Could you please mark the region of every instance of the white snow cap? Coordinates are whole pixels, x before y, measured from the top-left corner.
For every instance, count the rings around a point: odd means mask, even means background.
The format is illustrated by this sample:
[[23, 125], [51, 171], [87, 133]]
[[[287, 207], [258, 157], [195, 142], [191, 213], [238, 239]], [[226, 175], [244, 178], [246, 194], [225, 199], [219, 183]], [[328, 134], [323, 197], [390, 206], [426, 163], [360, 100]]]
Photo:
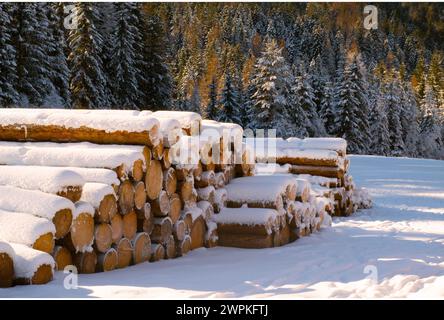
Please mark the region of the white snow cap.
[[32, 278], [34, 274], [40, 266], [45, 265], [49, 265], [53, 270], [55, 267], [55, 263], [53, 258], [48, 254], [44, 252], [33, 249], [21, 244], [9, 243], [15, 252], [14, 265], [15, 277], [28, 279]]
[[95, 210], [91, 204], [87, 202], [83, 201], [79, 201], [75, 203], [75, 209], [73, 213], [73, 219], [76, 219], [80, 214], [85, 213], [86, 213], [94, 217], [95, 211]]
[[157, 111], [153, 113], [152, 112], [152, 117], [157, 118], [162, 118], [175, 119], [179, 121], [182, 128], [188, 129], [192, 127], [196, 123], [201, 121], [201, 116], [198, 114], [193, 112], [177, 111]]
[[37, 217], [26, 213], [13, 212], [2, 210], [0, 208], [0, 239], [11, 242], [23, 244], [31, 247], [40, 236], [49, 233], [55, 234], [56, 231], [53, 223], [46, 219]]
[[15, 253], [13, 249], [10, 244], [4, 241], [0, 240], [0, 253], [6, 253], [10, 258], [14, 259]]
[[63, 209], [68, 209], [74, 212], [75, 208], [73, 203], [68, 199], [58, 196], [46, 193], [40, 191], [20, 189], [15, 187], [7, 186], [0, 186], [0, 209], [16, 212], [25, 212], [33, 215], [51, 220], [57, 212]]
[[109, 185], [120, 185], [120, 181], [117, 176], [116, 172], [112, 170], [99, 168], [86, 168], [66, 167], [67, 170], [73, 171], [81, 176], [86, 182], [93, 183], [101, 183]]
[[27, 166], [8, 166], [0, 165], [0, 185], [8, 185], [30, 190], [39, 190], [48, 193], [56, 193], [64, 190], [69, 186], [82, 186], [85, 182], [83, 178], [78, 174], [72, 171], [63, 168], [51, 167]]
[[115, 194], [114, 189], [110, 186], [105, 184], [97, 183], [86, 183], [83, 188], [81, 199], [83, 201], [89, 203], [95, 208], [99, 208], [100, 204], [104, 197], [108, 195], [112, 195], [116, 198], [117, 198]]
[[290, 143], [290, 148], [311, 149], [323, 149], [327, 150], [340, 151], [345, 154], [347, 146], [347, 141], [342, 138], [307, 138], [303, 139], [293, 138], [288, 138], [286, 141]]
[[277, 218], [278, 214], [276, 210], [271, 209], [253, 208], [247, 208], [244, 207], [240, 208], [223, 208], [220, 213], [213, 216], [214, 221], [219, 224], [230, 224], [253, 225], [263, 225], [269, 223]]

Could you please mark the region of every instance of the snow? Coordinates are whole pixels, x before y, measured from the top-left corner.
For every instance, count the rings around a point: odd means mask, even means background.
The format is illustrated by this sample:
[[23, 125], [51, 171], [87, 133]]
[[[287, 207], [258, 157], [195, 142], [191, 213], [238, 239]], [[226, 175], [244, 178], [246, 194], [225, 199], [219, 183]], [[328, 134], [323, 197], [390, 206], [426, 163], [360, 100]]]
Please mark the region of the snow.
[[96, 167], [113, 169], [123, 164], [127, 172], [131, 171], [135, 161], [142, 160], [145, 164], [145, 160], [140, 148], [130, 149], [132, 148], [121, 148], [119, 149], [111, 147], [97, 149], [92, 147], [79, 148], [71, 147], [66, 147], [72, 144], [45, 143], [44, 145], [37, 143], [22, 143], [6, 142], [2, 141], [0, 144], [0, 164], [13, 165], [24, 165], [76, 167], [94, 168]]
[[[175, 119], [179, 121], [182, 128], [185, 129], [190, 129], [194, 126], [201, 121], [201, 116], [198, 114], [193, 112], [177, 111], [157, 111], [153, 113], [152, 112], [152, 117], [156, 118], [160, 118]], [[198, 125], [197, 128], [199, 128]]]
[[5, 109], [1, 114], [0, 125], [4, 126], [13, 125], [32, 125], [59, 126], [67, 128], [87, 128], [105, 131], [109, 133], [121, 131], [134, 132], [144, 132], [149, 130], [155, 125], [159, 126], [159, 122], [153, 117], [144, 117], [130, 116], [119, 114], [109, 114], [105, 112], [97, 113], [93, 113], [53, 112], [52, 109], [42, 110], [35, 110], [32, 112], [28, 112], [28, 109], [15, 109], [15, 112]]
[[157, 117], [155, 118], [159, 121], [160, 127], [160, 133], [163, 139], [163, 144], [168, 147], [178, 142], [182, 134], [182, 131], [181, 124], [178, 119], [171, 118], [167, 118]]
[[[136, 116], [143, 115], [145, 116], [150, 114], [149, 111], [140, 112], [136, 110], [127, 110], [105, 109], [93, 109], [95, 110], [87, 109], [68, 109], [62, 108], [64, 109], [54, 108], [39, 108], [35, 109], [31, 108], [27, 108], [25, 112], [32, 112], [39, 113], [44, 112], [45, 114], [52, 113], [77, 114], [97, 115], [104, 116], [110, 115], [115, 116]], [[0, 109], [0, 114], [11, 112], [23, 112], [23, 108], [9, 108], [5, 109]]]
[[255, 174], [260, 175], [270, 175], [278, 173], [289, 173], [291, 166], [290, 164], [278, 165], [280, 164], [270, 163], [257, 163], [255, 166]]
[[33, 216], [27, 213], [13, 212], [2, 210], [0, 208], [0, 240], [23, 244], [31, 247], [38, 238], [43, 235], [49, 233], [55, 234], [56, 231], [53, 223], [46, 219]]
[[13, 261], [14, 265], [15, 278], [23, 278], [28, 279], [32, 277], [37, 269], [41, 266], [46, 264], [51, 266], [53, 270], [55, 267], [55, 263], [52, 257], [48, 254], [44, 252], [33, 249], [21, 244], [9, 243], [15, 252], [15, 256]]
[[272, 209], [268, 209], [248, 208], [243, 207], [241, 208], [223, 208], [219, 214], [213, 216], [214, 221], [219, 224], [228, 224], [251, 225], [249, 226], [258, 225], [273, 225], [273, 221], [275, 221], [278, 215], [277, 211]]
[[341, 138], [310, 138], [300, 139], [291, 137], [286, 140], [291, 147], [302, 149], [318, 149], [338, 151], [342, 152], [344, 155], [346, 154], [347, 144], [346, 140]]
[[63, 209], [69, 209], [74, 213], [74, 204], [69, 200], [62, 197], [33, 190], [27, 190], [9, 186], [0, 186], [0, 209], [16, 212], [25, 212], [33, 215], [51, 220], [57, 212]]
[[86, 182], [97, 183], [101, 183], [109, 185], [119, 185], [120, 181], [117, 176], [117, 174], [113, 170], [97, 168], [84, 168], [66, 167], [67, 170], [73, 171], [81, 176]]
[[[218, 247], [210, 249], [202, 248], [191, 252], [183, 258], [150, 263], [145, 263], [111, 272], [79, 276], [79, 288], [75, 290], [65, 290], [62, 284], [66, 275], [61, 272], [55, 273], [55, 280], [44, 286], [21, 286], [0, 290], [0, 297], [5, 298], [104, 298], [123, 299], [243, 298], [260, 299], [264, 298], [287, 299], [314, 298], [444, 298], [444, 259], [443, 255], [444, 233], [444, 161], [366, 156], [351, 156], [350, 172], [357, 186], [366, 188], [373, 198], [373, 208], [357, 212], [352, 217], [334, 218], [331, 226], [283, 247], [257, 250]], [[186, 274], [183, 278], [177, 275]]]
[[12, 247], [11, 247], [9, 243], [5, 242], [0, 240], [0, 253], [6, 253], [9, 257], [14, 258], [15, 254], [15, 253]]
[[93, 217], [94, 217], [95, 211], [94, 207], [89, 203], [84, 201], [79, 201], [75, 203], [75, 209], [73, 213], [73, 220], [77, 218], [80, 214], [88, 214]]
[[117, 198], [115, 194], [114, 189], [110, 186], [105, 184], [99, 183], [86, 183], [84, 186], [82, 191], [81, 200], [90, 204], [95, 208], [99, 208], [100, 204], [104, 197], [108, 195], [112, 195]]
[[4, 166], [0, 165], [0, 185], [8, 185], [30, 190], [39, 190], [43, 192], [54, 194], [64, 190], [69, 186], [82, 186], [85, 182], [81, 175], [64, 168], [31, 166]]

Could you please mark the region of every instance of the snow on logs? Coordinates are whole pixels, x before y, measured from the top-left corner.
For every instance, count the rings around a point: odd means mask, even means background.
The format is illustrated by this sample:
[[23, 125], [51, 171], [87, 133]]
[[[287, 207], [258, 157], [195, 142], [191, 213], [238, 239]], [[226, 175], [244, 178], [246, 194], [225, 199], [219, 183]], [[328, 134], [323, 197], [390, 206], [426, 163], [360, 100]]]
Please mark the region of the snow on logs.
[[55, 237], [57, 239], [64, 237], [69, 231], [71, 226], [73, 214], [75, 208], [73, 203], [69, 200], [62, 197], [33, 190], [26, 190], [8, 186], [0, 186], [0, 193], [3, 197], [0, 197], [0, 209], [15, 212], [25, 212], [40, 217], [45, 218], [53, 222], [56, 230]]
[[13, 285], [14, 277], [14, 262], [15, 254], [14, 250], [11, 245], [4, 241], [0, 240], [0, 288], [4, 288], [9, 287]]
[[77, 142], [86, 141], [94, 143], [107, 144], [129, 144], [155, 146], [160, 142], [159, 121], [155, 118], [149, 115], [145, 116], [137, 116], [108, 113], [103, 112], [100, 115], [92, 113], [56, 112], [45, 110], [34, 110], [31, 112], [27, 109], [14, 109], [13, 111], [6, 109], [2, 109], [0, 120], [0, 140], [11, 141], [41, 141], [64, 142]]

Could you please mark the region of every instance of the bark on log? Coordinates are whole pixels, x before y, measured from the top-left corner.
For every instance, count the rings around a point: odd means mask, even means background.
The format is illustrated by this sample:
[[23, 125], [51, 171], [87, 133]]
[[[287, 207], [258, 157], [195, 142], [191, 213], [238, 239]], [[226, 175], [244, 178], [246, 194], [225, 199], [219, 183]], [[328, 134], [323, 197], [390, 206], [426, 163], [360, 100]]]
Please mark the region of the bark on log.
[[271, 248], [274, 246], [273, 238], [274, 239], [273, 235], [266, 235], [244, 234], [237, 234], [223, 233], [219, 232], [219, 237], [218, 244], [219, 246], [232, 247], [252, 249]]
[[118, 198], [119, 210], [122, 215], [125, 215], [132, 211], [134, 207], [135, 199], [135, 190], [133, 185], [129, 180], [125, 180], [119, 187]]
[[218, 223], [217, 228], [219, 236], [226, 233], [232, 234], [247, 235], [251, 235], [266, 236], [272, 233], [273, 228], [274, 230], [274, 225], [269, 224], [253, 225], [246, 225], [231, 223]]
[[163, 174], [163, 188], [169, 196], [170, 196], [176, 192], [177, 188], [177, 179], [175, 169], [170, 167], [169, 169], [164, 171]]
[[106, 251], [108, 252], [98, 254], [97, 259], [96, 272], [104, 272], [111, 271], [117, 268], [118, 262], [118, 254], [116, 250], [112, 248]]
[[143, 208], [146, 202], [147, 198], [147, 196], [144, 182], [142, 181], [138, 181], [140, 182], [134, 182], [133, 185], [135, 193], [134, 198], [134, 207], [139, 210]]
[[167, 216], [170, 211], [170, 201], [169, 199], [166, 191], [162, 190], [159, 194], [158, 198], [156, 199], [151, 202], [151, 210], [154, 216], [157, 217], [163, 217]]
[[133, 211], [122, 217], [124, 218], [123, 219], [123, 235], [125, 238], [132, 239], [136, 233], [137, 231], [137, 217], [136, 213]]
[[95, 226], [94, 239], [94, 248], [98, 251], [104, 253], [111, 247], [112, 241], [112, 229], [110, 225], [108, 224], [103, 223]]
[[62, 246], [56, 246], [54, 249], [53, 253], [53, 257], [55, 261], [56, 265], [56, 270], [60, 271], [64, 270], [66, 266], [71, 265], [73, 265], [73, 259], [70, 251], [66, 248]]
[[179, 220], [181, 213], [182, 207], [182, 203], [178, 194], [174, 193], [173, 193], [170, 198], [170, 210], [168, 216], [171, 218], [172, 222], [173, 223], [174, 223]]
[[148, 234], [144, 232], [140, 232], [142, 233], [137, 233], [131, 241], [133, 248], [133, 261], [132, 259], [133, 264], [138, 264], [149, 260], [151, 256], [151, 242], [150, 238]]
[[74, 263], [77, 268], [78, 272], [82, 274], [86, 274], [95, 273], [97, 261], [97, 255], [94, 250], [90, 252], [86, 252], [80, 253], [75, 254], [73, 260]]
[[308, 166], [300, 166], [292, 165], [289, 170], [291, 174], [309, 174], [315, 176], [320, 176], [324, 177], [342, 179], [344, 175], [344, 170], [338, 167], [330, 167]]
[[152, 243], [151, 246], [151, 253], [150, 262], [155, 262], [164, 259], [165, 255], [165, 249], [162, 244], [158, 243]]
[[124, 268], [128, 267], [131, 263], [133, 255], [133, 248], [130, 240], [126, 238], [122, 238], [117, 244], [113, 245], [113, 247], [117, 252], [117, 268]]
[[169, 238], [172, 233], [172, 223], [170, 218], [169, 217], [166, 217], [162, 218], [155, 218], [154, 221], [154, 226], [153, 230], [151, 234], [151, 240], [155, 242], [161, 243], [163, 244], [167, 242]]
[[162, 189], [163, 179], [163, 173], [161, 165], [158, 160], [152, 160], [150, 165], [147, 168], [145, 179], [145, 185], [147, 193], [148, 198], [151, 200], [157, 199]]

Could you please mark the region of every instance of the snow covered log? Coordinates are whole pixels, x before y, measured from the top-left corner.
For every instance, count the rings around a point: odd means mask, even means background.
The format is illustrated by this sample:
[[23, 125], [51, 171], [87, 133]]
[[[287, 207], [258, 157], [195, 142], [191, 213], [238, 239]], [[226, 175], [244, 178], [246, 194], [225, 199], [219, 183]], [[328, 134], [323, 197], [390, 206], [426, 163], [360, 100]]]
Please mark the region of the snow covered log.
[[191, 211], [186, 208], [181, 212], [181, 215], [180, 220], [184, 221], [186, 228], [186, 234], [190, 234], [193, 222], [193, 215]]
[[186, 235], [183, 240], [179, 241], [176, 241], [176, 257], [180, 257], [186, 255], [191, 249], [191, 237], [188, 235]]
[[343, 169], [339, 167], [328, 167], [314, 166], [296, 165], [292, 165], [289, 170], [291, 174], [307, 174], [315, 176], [319, 176], [323, 177], [332, 178], [342, 179], [343, 178], [345, 173]]
[[273, 234], [265, 235], [260, 235], [248, 233], [242, 234], [236, 234], [221, 232], [219, 232], [218, 239], [218, 246], [228, 247], [232, 247], [250, 249], [255, 249], [270, 248], [274, 247], [275, 240]]
[[176, 257], [176, 243], [174, 238], [173, 235], [170, 235], [170, 236], [164, 244], [163, 243], [165, 250], [165, 259], [172, 259]]
[[144, 232], [141, 232], [136, 234], [131, 241], [133, 249], [133, 258], [132, 260], [133, 264], [138, 264], [149, 260], [151, 256], [151, 242], [150, 238], [148, 234]]
[[204, 219], [202, 215], [200, 215], [200, 216], [193, 220], [193, 221], [190, 233], [191, 241], [191, 250], [197, 249], [203, 247], [204, 247], [205, 243], [206, 229], [206, 224]]
[[156, 199], [151, 202], [151, 211], [155, 217], [163, 217], [167, 216], [170, 211], [170, 200], [166, 191], [162, 190], [159, 195], [157, 199]]
[[118, 254], [116, 250], [112, 248], [110, 248], [104, 253], [99, 253], [97, 256], [96, 272], [104, 272], [111, 271], [117, 268], [118, 262]]
[[210, 221], [213, 215], [214, 215], [214, 211], [213, 204], [212, 204], [208, 201], [200, 201], [196, 203], [197, 207], [201, 209], [203, 213], [203, 218], [204, 216], [205, 221]]
[[206, 172], [202, 172], [202, 173], [199, 180], [196, 179], [195, 182], [195, 186], [198, 188], [204, 188], [210, 186], [214, 186], [216, 182], [216, 177], [214, 171], [204, 171]]
[[173, 224], [179, 220], [182, 209], [182, 203], [178, 194], [174, 193], [175, 194], [172, 194], [169, 201], [170, 201], [170, 210], [168, 214], [168, 215], [172, 221]]
[[64, 237], [69, 231], [71, 226], [73, 213], [75, 209], [74, 204], [70, 201], [62, 197], [45, 193], [39, 191], [20, 189], [15, 187], [5, 186], [0, 186], [0, 209], [15, 212], [24, 212], [47, 219], [53, 222], [56, 230], [55, 237], [57, 239]]
[[52, 253], [54, 246], [54, 239], [55, 227], [49, 220], [37, 217], [30, 214], [24, 213], [6, 211], [0, 209], [0, 240], [22, 244], [47, 253]]
[[75, 265], [79, 273], [84, 274], [88, 274], [95, 273], [96, 271], [97, 259], [97, 255], [95, 251], [89, 251], [91, 252], [85, 251], [87, 252], [79, 253], [75, 254], [73, 258], [74, 265]]
[[178, 220], [173, 224], [172, 233], [176, 241], [181, 241], [185, 238], [186, 234], [186, 225], [184, 221], [182, 220]]
[[286, 187], [280, 184], [263, 185], [259, 184], [254, 185], [241, 183], [231, 183], [226, 186], [227, 194], [227, 207], [234, 208], [239, 208], [246, 204], [251, 208], [267, 208], [279, 210], [283, 210], [284, 204], [283, 197]]
[[155, 146], [160, 142], [159, 122], [156, 118], [148, 116], [142, 117], [115, 115], [111, 115], [106, 113], [96, 114], [66, 112], [39, 111], [29, 112], [28, 109], [14, 109], [17, 111], [10, 111], [6, 110], [1, 112], [0, 129], [0, 139], [8, 141], [41, 141], [64, 142], [81, 142], [85, 141], [94, 143], [105, 144], [129, 144]]
[[157, 116], [159, 114], [154, 113], [151, 115], [159, 121], [160, 134], [161, 140], [164, 146], [169, 147], [177, 143], [182, 135], [182, 130], [181, 123], [178, 119], [174, 118], [163, 117]]
[[112, 243], [112, 229], [110, 225], [105, 223], [101, 223], [96, 225], [95, 224], [94, 239], [94, 248], [99, 252], [104, 253], [111, 247]]
[[12, 247], [6, 242], [0, 240], [0, 288], [10, 287], [13, 285], [14, 275], [14, 259], [15, 253]]
[[[116, 196], [114, 190], [111, 186], [101, 183], [89, 183], [89, 182], [84, 185], [81, 200], [88, 203], [92, 205], [95, 210], [95, 221], [99, 223], [109, 223], [112, 218], [117, 212], [117, 203]], [[132, 184], [130, 188], [132, 192]], [[125, 186], [128, 185], [124, 183]]]
[[14, 270], [15, 276], [14, 283], [18, 285], [41, 284], [45, 284], [52, 280], [53, 276], [53, 271], [55, 267], [54, 259], [47, 253], [30, 248], [28, 246], [21, 244], [9, 243], [15, 252], [14, 259]]
[[211, 221], [207, 221], [207, 232], [205, 238], [205, 247], [208, 248], [212, 248], [217, 246], [219, 237], [218, 236], [217, 224], [215, 222]]
[[214, 185], [216, 189], [224, 188], [226, 183], [226, 180], [224, 172], [219, 172], [215, 174], [215, 183]]
[[177, 188], [177, 179], [176, 172], [174, 168], [170, 167], [170, 168], [164, 171], [163, 172], [163, 188], [169, 196], [176, 192]]
[[0, 164], [7, 165], [45, 166], [66, 167], [91, 168], [97, 168], [110, 169], [115, 171], [120, 179], [124, 179], [130, 176], [137, 180], [141, 179], [146, 165], [146, 161], [144, 153], [145, 147], [139, 146], [104, 146], [91, 144], [51, 143], [19, 143], [0, 141]]
[[221, 189], [216, 189], [215, 193], [215, 197], [213, 205], [213, 209], [215, 213], [218, 213], [226, 206], [227, 202], [227, 190], [224, 188], [219, 188]]
[[93, 207], [87, 202], [80, 201], [75, 203], [75, 210], [73, 216], [72, 224], [68, 235], [75, 251], [76, 252], [80, 252], [89, 251], [94, 241], [94, 215], [95, 211]]
[[80, 199], [82, 188], [85, 182], [83, 178], [78, 174], [72, 171], [63, 168], [51, 167], [27, 166], [8, 166], [0, 165], [0, 185], [17, 187], [22, 189], [33, 190], [38, 190], [47, 193], [59, 195], [75, 202]]
[[152, 160], [150, 164], [147, 167], [145, 179], [145, 185], [147, 193], [148, 199], [152, 200], [156, 199], [159, 195], [162, 189], [163, 183], [163, 173], [161, 163], [157, 160]]
[[198, 196], [198, 201], [207, 201], [211, 203], [214, 203], [215, 199], [215, 190], [214, 186], [211, 185], [204, 188], [200, 188], [196, 189]]
[[161, 118], [168, 119], [173, 119], [179, 121], [181, 127], [184, 132], [185, 133], [190, 136], [194, 136], [199, 134], [201, 127], [201, 116], [198, 114], [193, 112], [173, 111], [157, 111], [153, 113], [152, 112], [151, 116], [157, 119]]
[[221, 212], [213, 217], [214, 221], [216, 222], [219, 236], [224, 233], [239, 234], [253, 234], [263, 236], [270, 235], [276, 227], [279, 215], [277, 211], [272, 209], [248, 208], [240, 208], [236, 209], [228, 208], [224, 208]]
[[131, 211], [131, 212], [125, 215], [123, 215], [123, 237], [125, 237], [129, 239], [133, 238], [137, 231], [137, 214], [133, 211]]
[[159, 243], [152, 243], [151, 246], [151, 251], [150, 262], [155, 262], [164, 259], [165, 255], [165, 249], [163, 245]]
[[73, 265], [73, 261], [71, 253], [66, 247], [62, 246], [56, 246], [54, 249], [52, 256], [53, 256], [56, 266], [56, 270], [61, 271], [63, 271], [65, 267], [69, 265]]
[[335, 151], [341, 156], [345, 156], [347, 147], [347, 140], [340, 138], [307, 138], [303, 139], [295, 138], [289, 138], [285, 141], [293, 148], [305, 149], [309, 149], [330, 150]]
[[276, 157], [276, 163], [280, 164], [303, 165], [314, 166], [337, 167], [335, 166], [342, 167], [343, 165], [343, 158], [338, 155], [336, 151], [320, 150], [309, 150], [287, 149], [278, 150]]
[[180, 181], [178, 184], [178, 192], [183, 204], [184, 205], [191, 201], [192, 203], [194, 195], [196, 192], [194, 188], [194, 181], [193, 176], [187, 176], [187, 177], [184, 181]]
[[131, 263], [133, 255], [133, 247], [130, 240], [126, 238], [121, 238], [117, 243], [113, 245], [113, 247], [117, 252], [117, 258], [118, 256], [117, 264], [117, 268], [124, 268], [128, 267]]
[[154, 242], [161, 243], [163, 244], [167, 242], [172, 232], [173, 225], [170, 218], [169, 217], [165, 217], [163, 218], [155, 218], [154, 221], [154, 226], [153, 230], [151, 234], [151, 240]]

